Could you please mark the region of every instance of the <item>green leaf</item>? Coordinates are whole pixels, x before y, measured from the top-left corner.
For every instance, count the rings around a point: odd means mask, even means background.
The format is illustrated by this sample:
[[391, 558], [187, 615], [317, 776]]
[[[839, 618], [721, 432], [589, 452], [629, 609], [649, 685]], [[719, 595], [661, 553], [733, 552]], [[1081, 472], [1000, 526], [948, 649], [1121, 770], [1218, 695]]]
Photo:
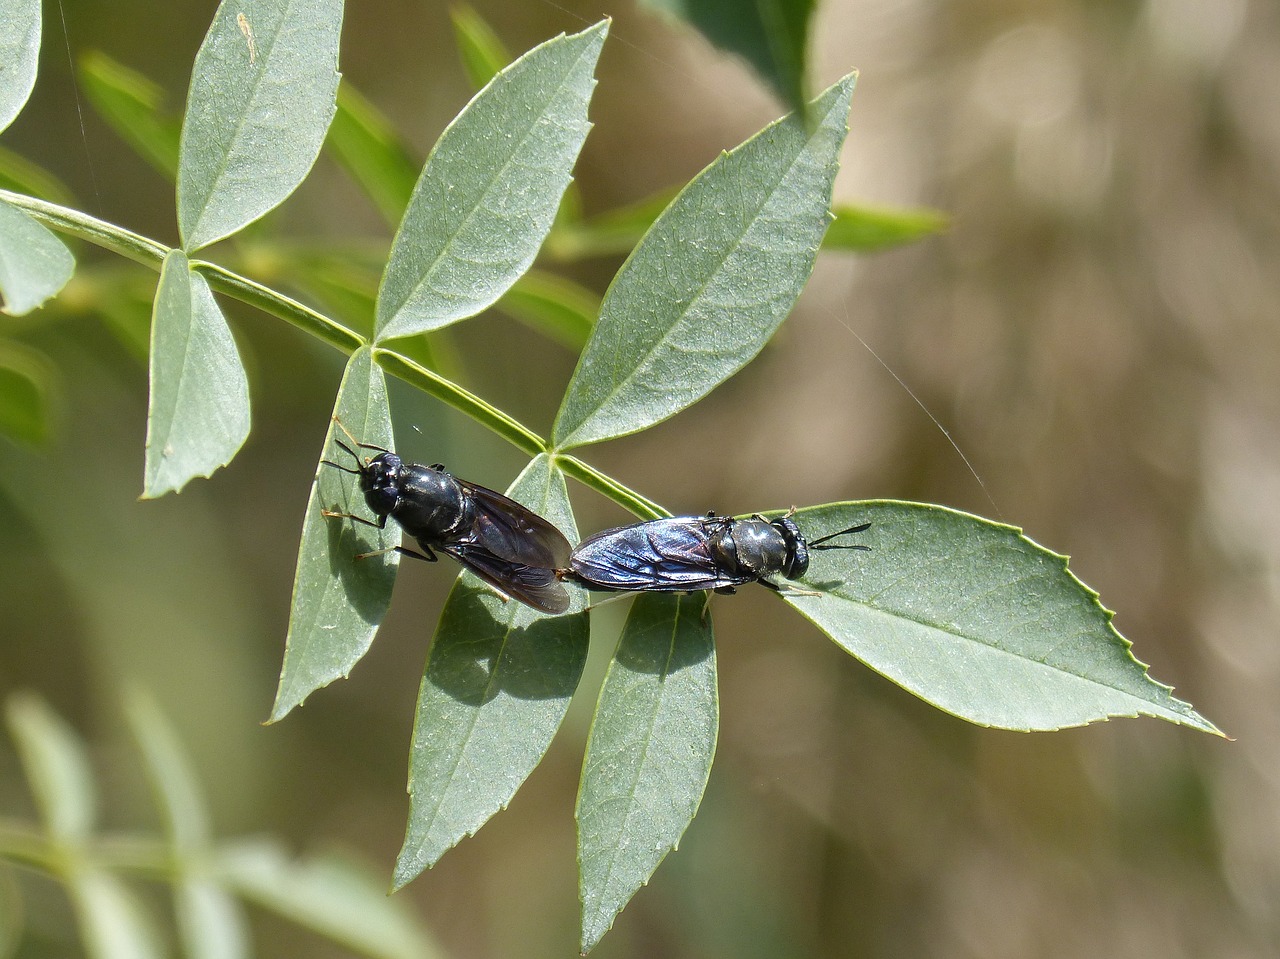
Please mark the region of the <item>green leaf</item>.
[[71, 277], [75, 267], [75, 261], [67, 247], [50, 231], [20, 209], [0, 200], [0, 294], [4, 301], [3, 312], [13, 315], [25, 315], [58, 293]]
[[[405, 885], [506, 805], [546, 751], [565, 714], [585, 664], [589, 633], [584, 594], [575, 589], [569, 614], [551, 618], [515, 600], [505, 600], [468, 571], [461, 576], [447, 599], [428, 657], [417, 704], [409, 773], [410, 813], [405, 842], [395, 867], [394, 888]], [[543, 454], [534, 459], [512, 486], [508, 494], [557, 525], [573, 543], [577, 537], [563, 476]]]
[[222, 0], [196, 57], [182, 132], [177, 186], [179, 227], [184, 249], [189, 253], [241, 229], [284, 201], [305, 178], [317, 156], [335, 110], [339, 38], [343, 11], [342, 0]]
[[570, 280], [535, 268], [520, 277], [495, 306], [519, 321], [576, 352], [580, 351], [588, 339], [600, 306], [599, 298], [591, 291]]
[[200, 848], [209, 840], [208, 818], [194, 772], [176, 733], [151, 696], [136, 687], [128, 691], [125, 703], [128, 722], [141, 751], [148, 779], [166, 824], [166, 831], [177, 849]]
[[856, 540], [872, 547], [870, 552], [834, 550], [815, 552], [803, 585], [822, 595], [786, 594], [787, 601], [868, 666], [941, 709], [980, 725], [1026, 731], [1062, 729], [1112, 717], [1148, 715], [1216, 734], [1218, 729], [1148, 676], [1092, 591], [1069, 572], [1066, 557], [1045, 550], [1012, 527], [937, 506], [889, 501], [831, 504], [798, 511], [794, 518], [808, 540], [867, 521], [872, 526]]
[[621, 268], [605, 296], [598, 321], [569, 386], [553, 432], [556, 448], [564, 449], [632, 433], [655, 424], [697, 401], [751, 360], [784, 321], [809, 276], [829, 218], [828, 209], [854, 81], [851, 75], [827, 91], [812, 105], [812, 129], [795, 115], [774, 123], [742, 145], [717, 159], [681, 192]]
[[[335, 441], [350, 442], [331, 418], [307, 506], [294, 585], [291, 617], [277, 695], [269, 720], [277, 722], [315, 690], [346, 676], [368, 649], [389, 606], [399, 558], [395, 551], [359, 560], [361, 554], [393, 550], [400, 542], [399, 526], [390, 521], [382, 531], [351, 519], [322, 516], [324, 510], [375, 519], [366, 506], [357, 475], [324, 464], [325, 459], [350, 467], [354, 465]], [[350, 357], [332, 414], [361, 442], [388, 449], [395, 447], [384, 374], [373, 362], [369, 348], [361, 348]]]
[[155, 926], [137, 898], [116, 876], [97, 867], [87, 865], [75, 871], [68, 883], [68, 891], [75, 908], [87, 956], [91, 959], [158, 959], [164, 955]]
[[379, 293], [376, 329], [380, 341], [435, 329], [476, 314], [497, 300], [531, 264], [551, 225], [588, 130], [587, 109], [594, 84], [593, 72], [608, 27], [605, 21], [579, 34], [554, 38], [534, 49], [498, 74], [449, 125], [432, 151], [398, 231]]
[[176, 916], [183, 946], [183, 955], [189, 959], [247, 959], [252, 955], [252, 951], [246, 916], [239, 902], [225, 890], [221, 884], [200, 874], [185, 870], [174, 889]]
[[41, 35], [41, 13], [40, 0], [0, 0], [0, 132], [8, 127], [28, 100], [36, 79]]
[[144, 159], [170, 180], [176, 179], [179, 160], [180, 125], [176, 117], [165, 112], [165, 91], [147, 77], [121, 64], [100, 51], [90, 51], [80, 59], [80, 81], [88, 100], [112, 129]]
[[269, 840], [251, 840], [224, 848], [219, 857], [219, 873], [224, 882], [252, 901], [303, 926], [311, 928], [357, 952], [380, 959], [430, 959], [446, 955], [416, 920], [405, 897], [388, 898], [383, 883], [349, 862], [332, 855], [315, 856], [299, 861], [289, 859], [279, 845]]
[[166, 829], [172, 845], [175, 911], [187, 959], [240, 959], [249, 955], [247, 924], [240, 905], [207, 874], [209, 832], [208, 819], [195, 774], [175, 731], [151, 696], [134, 687], [126, 698], [126, 717], [142, 752], [146, 772], [166, 823]]
[[36, 802], [50, 835], [64, 843], [76, 843], [87, 839], [93, 828], [95, 816], [95, 794], [91, 769], [80, 738], [43, 700], [31, 694], [17, 693], [8, 700], [6, 711], [8, 724]]
[[943, 232], [950, 226], [950, 219], [942, 212], [928, 208], [900, 209], [845, 205], [837, 205], [833, 210], [835, 217], [823, 240], [823, 249], [869, 252], [909, 243], [927, 236]]
[[454, 30], [456, 44], [470, 83], [478, 90], [486, 85], [498, 73], [511, 62], [511, 57], [496, 34], [471, 6], [464, 4], [455, 4], [449, 11]]
[[590, 734], [576, 810], [583, 955], [595, 946], [612, 925], [616, 916], [679, 841], [699, 806], [709, 775], [717, 737], [718, 708], [713, 630], [706, 609], [708, 595], [651, 593], [637, 595], [602, 687]]
[[418, 166], [386, 117], [345, 80], [338, 89], [336, 114], [328, 133], [327, 144], [340, 164], [371, 200], [388, 224], [393, 227], [400, 222], [411, 197], [418, 175]]
[[71, 189], [55, 176], [36, 164], [16, 153], [0, 147], [0, 188], [33, 196], [63, 206], [76, 205]]
[[57, 371], [44, 355], [17, 342], [0, 340], [0, 434], [31, 445], [41, 445], [48, 440], [51, 398], [57, 387]]
[[190, 270], [186, 255], [175, 249], [165, 257], [156, 294], [151, 326], [150, 387], [143, 498], [154, 498], [180, 489], [195, 476], [207, 477], [234, 457], [250, 431], [250, 411], [247, 379], [235, 342], [204, 278]]
[[646, 6], [689, 23], [705, 36], [716, 47], [744, 58], [792, 109], [803, 111], [805, 104], [807, 45], [810, 22], [815, 5], [814, 0], [753, 0], [749, 4], [736, 0], [642, 0]]

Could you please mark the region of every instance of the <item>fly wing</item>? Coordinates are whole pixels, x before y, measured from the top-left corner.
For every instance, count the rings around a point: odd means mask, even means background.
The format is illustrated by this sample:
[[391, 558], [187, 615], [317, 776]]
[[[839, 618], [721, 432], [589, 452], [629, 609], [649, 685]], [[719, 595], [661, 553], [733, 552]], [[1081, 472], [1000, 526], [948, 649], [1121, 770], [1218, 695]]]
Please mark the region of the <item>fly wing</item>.
[[690, 591], [740, 585], [748, 580], [728, 575], [717, 568], [709, 543], [711, 535], [718, 531], [725, 520], [702, 517], [673, 517], [604, 531], [583, 541], [572, 553], [569, 565], [578, 579], [595, 588], [623, 591]]
[[441, 548], [469, 570], [499, 591], [545, 613], [558, 614], [565, 612], [571, 603], [567, 588], [559, 581], [555, 569], [512, 562], [494, 555], [484, 548], [471, 544], [447, 544]]
[[476, 507], [476, 517], [470, 534], [464, 541], [484, 550], [494, 558], [514, 564], [553, 570], [567, 568], [571, 549], [567, 539], [555, 525], [516, 501], [496, 491], [454, 478], [471, 497]]

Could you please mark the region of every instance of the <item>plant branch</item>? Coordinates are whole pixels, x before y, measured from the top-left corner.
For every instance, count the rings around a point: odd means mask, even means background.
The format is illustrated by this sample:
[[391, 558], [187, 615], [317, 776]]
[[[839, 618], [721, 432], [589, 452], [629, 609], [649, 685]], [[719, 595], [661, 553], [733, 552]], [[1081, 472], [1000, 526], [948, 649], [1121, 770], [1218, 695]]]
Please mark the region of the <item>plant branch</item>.
[[670, 512], [642, 495], [619, 483], [611, 477], [601, 472], [573, 455], [560, 453], [555, 455], [555, 464], [566, 474], [622, 506], [641, 518], [647, 520], [671, 516]]
[[376, 347], [373, 360], [383, 369], [471, 417], [532, 457], [548, 450], [548, 444], [545, 439], [507, 414], [449, 380], [396, 352]]
[[[377, 347], [374, 359], [383, 369], [474, 419], [532, 457], [550, 450], [547, 439], [469, 391], [397, 352]], [[208, 261], [191, 260], [191, 268], [203, 275], [212, 289], [276, 317], [348, 354], [367, 344], [365, 339], [336, 321], [272, 289]], [[0, 189], [0, 199], [22, 209], [56, 231], [83, 239], [159, 272], [169, 246], [74, 209]], [[568, 475], [641, 517], [648, 519], [670, 515], [665, 509], [568, 453], [555, 455], [555, 462]]]

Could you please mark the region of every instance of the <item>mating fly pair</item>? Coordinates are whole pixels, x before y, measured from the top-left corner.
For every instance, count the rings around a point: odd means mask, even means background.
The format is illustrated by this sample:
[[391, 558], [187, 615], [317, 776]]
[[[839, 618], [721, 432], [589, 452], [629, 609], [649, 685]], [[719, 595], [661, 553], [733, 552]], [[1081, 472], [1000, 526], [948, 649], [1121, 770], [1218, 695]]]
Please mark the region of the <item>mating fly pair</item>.
[[758, 515], [744, 520], [710, 514], [660, 519], [602, 531], [573, 548], [553, 524], [505, 495], [451, 476], [440, 464], [429, 467], [408, 463], [387, 449], [358, 441], [338, 423], [356, 448], [376, 451], [368, 460], [340, 440], [336, 444], [354, 459], [354, 468], [325, 460], [325, 464], [358, 476], [365, 500], [377, 521], [325, 509], [325, 517], [350, 519], [381, 529], [393, 518], [418, 543], [422, 553], [396, 546], [400, 554], [434, 562], [436, 549], [449, 555], [500, 592], [545, 613], [564, 613], [570, 604], [565, 579], [598, 591], [713, 591], [730, 594], [743, 584], [758, 582], [778, 592], [804, 592], [779, 585], [773, 578], [798, 579], [809, 569], [809, 550], [869, 549], [862, 545], [827, 544], [838, 536], [867, 530], [866, 523], [808, 542], [789, 515], [770, 521]]
[[563, 614], [570, 605], [569, 593], [557, 574], [569, 563], [570, 545], [560, 530], [542, 517], [501, 493], [454, 477], [439, 464], [430, 467], [404, 462], [398, 455], [380, 447], [359, 442], [335, 419], [356, 448], [375, 451], [377, 455], [365, 459], [339, 439], [336, 444], [354, 459], [354, 468], [329, 461], [321, 462], [357, 476], [368, 508], [377, 516], [377, 521], [329, 510], [321, 511], [325, 517], [345, 518], [381, 529], [391, 517], [418, 543], [422, 553], [396, 546], [396, 553], [435, 563], [435, 550], [448, 554], [498, 591], [545, 613]]

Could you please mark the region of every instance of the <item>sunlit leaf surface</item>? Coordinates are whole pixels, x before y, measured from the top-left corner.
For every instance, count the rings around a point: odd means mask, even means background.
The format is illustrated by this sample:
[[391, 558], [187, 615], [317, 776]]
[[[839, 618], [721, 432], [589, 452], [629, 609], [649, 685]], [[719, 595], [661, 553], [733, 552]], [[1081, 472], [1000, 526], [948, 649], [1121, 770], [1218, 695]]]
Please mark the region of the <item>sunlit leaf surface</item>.
[[204, 277], [190, 270], [188, 258], [176, 249], [165, 258], [155, 298], [151, 329], [150, 376], [151, 387], [147, 429], [143, 498], [153, 498], [181, 488], [194, 477], [207, 477], [232, 459], [249, 434], [250, 410], [247, 378], [233, 337]]
[[179, 228], [185, 250], [191, 252], [238, 231], [279, 204], [299, 186], [316, 159], [335, 109], [339, 40], [343, 9], [342, 0], [222, 0], [195, 60], [181, 139], [177, 189]]
[[847, 76], [812, 104], [812, 127], [795, 115], [777, 122], [711, 164], [676, 197], [621, 268], [604, 298], [599, 319], [576, 370], [554, 428], [555, 443], [562, 449], [632, 433], [657, 423], [700, 399], [752, 359], [786, 318], [811, 272], [829, 217], [828, 211], [854, 80]]
[[498, 74], [449, 125], [432, 151], [396, 237], [379, 294], [377, 313], [378, 339], [385, 340], [437, 328], [475, 314], [495, 302], [530, 265], [550, 227], [588, 130], [587, 109], [595, 83], [593, 73], [608, 26], [603, 22], [579, 34], [557, 37], [535, 48]]
[[1017, 730], [1054, 730], [1114, 717], [1148, 715], [1216, 734], [1217, 728], [1151, 678], [1092, 591], [1068, 571], [1066, 558], [1038, 546], [1015, 528], [937, 506], [887, 501], [828, 505], [798, 511], [793, 518], [809, 540], [866, 521], [872, 526], [853, 540], [871, 546], [871, 551], [815, 551], [803, 587], [821, 591], [821, 596], [787, 595], [787, 600], [856, 657], [910, 691], [942, 709], [978, 724]]
[[0, 0], [0, 132], [8, 127], [24, 106], [33, 88], [36, 79], [41, 35], [41, 0]]
[[682, 594], [648, 593], [636, 597], [601, 691], [591, 731], [577, 806], [579, 877], [582, 918], [581, 943], [584, 954], [607, 932], [619, 912], [678, 842], [695, 814], [708, 779], [717, 738], [718, 706], [714, 641], [704, 593]]

